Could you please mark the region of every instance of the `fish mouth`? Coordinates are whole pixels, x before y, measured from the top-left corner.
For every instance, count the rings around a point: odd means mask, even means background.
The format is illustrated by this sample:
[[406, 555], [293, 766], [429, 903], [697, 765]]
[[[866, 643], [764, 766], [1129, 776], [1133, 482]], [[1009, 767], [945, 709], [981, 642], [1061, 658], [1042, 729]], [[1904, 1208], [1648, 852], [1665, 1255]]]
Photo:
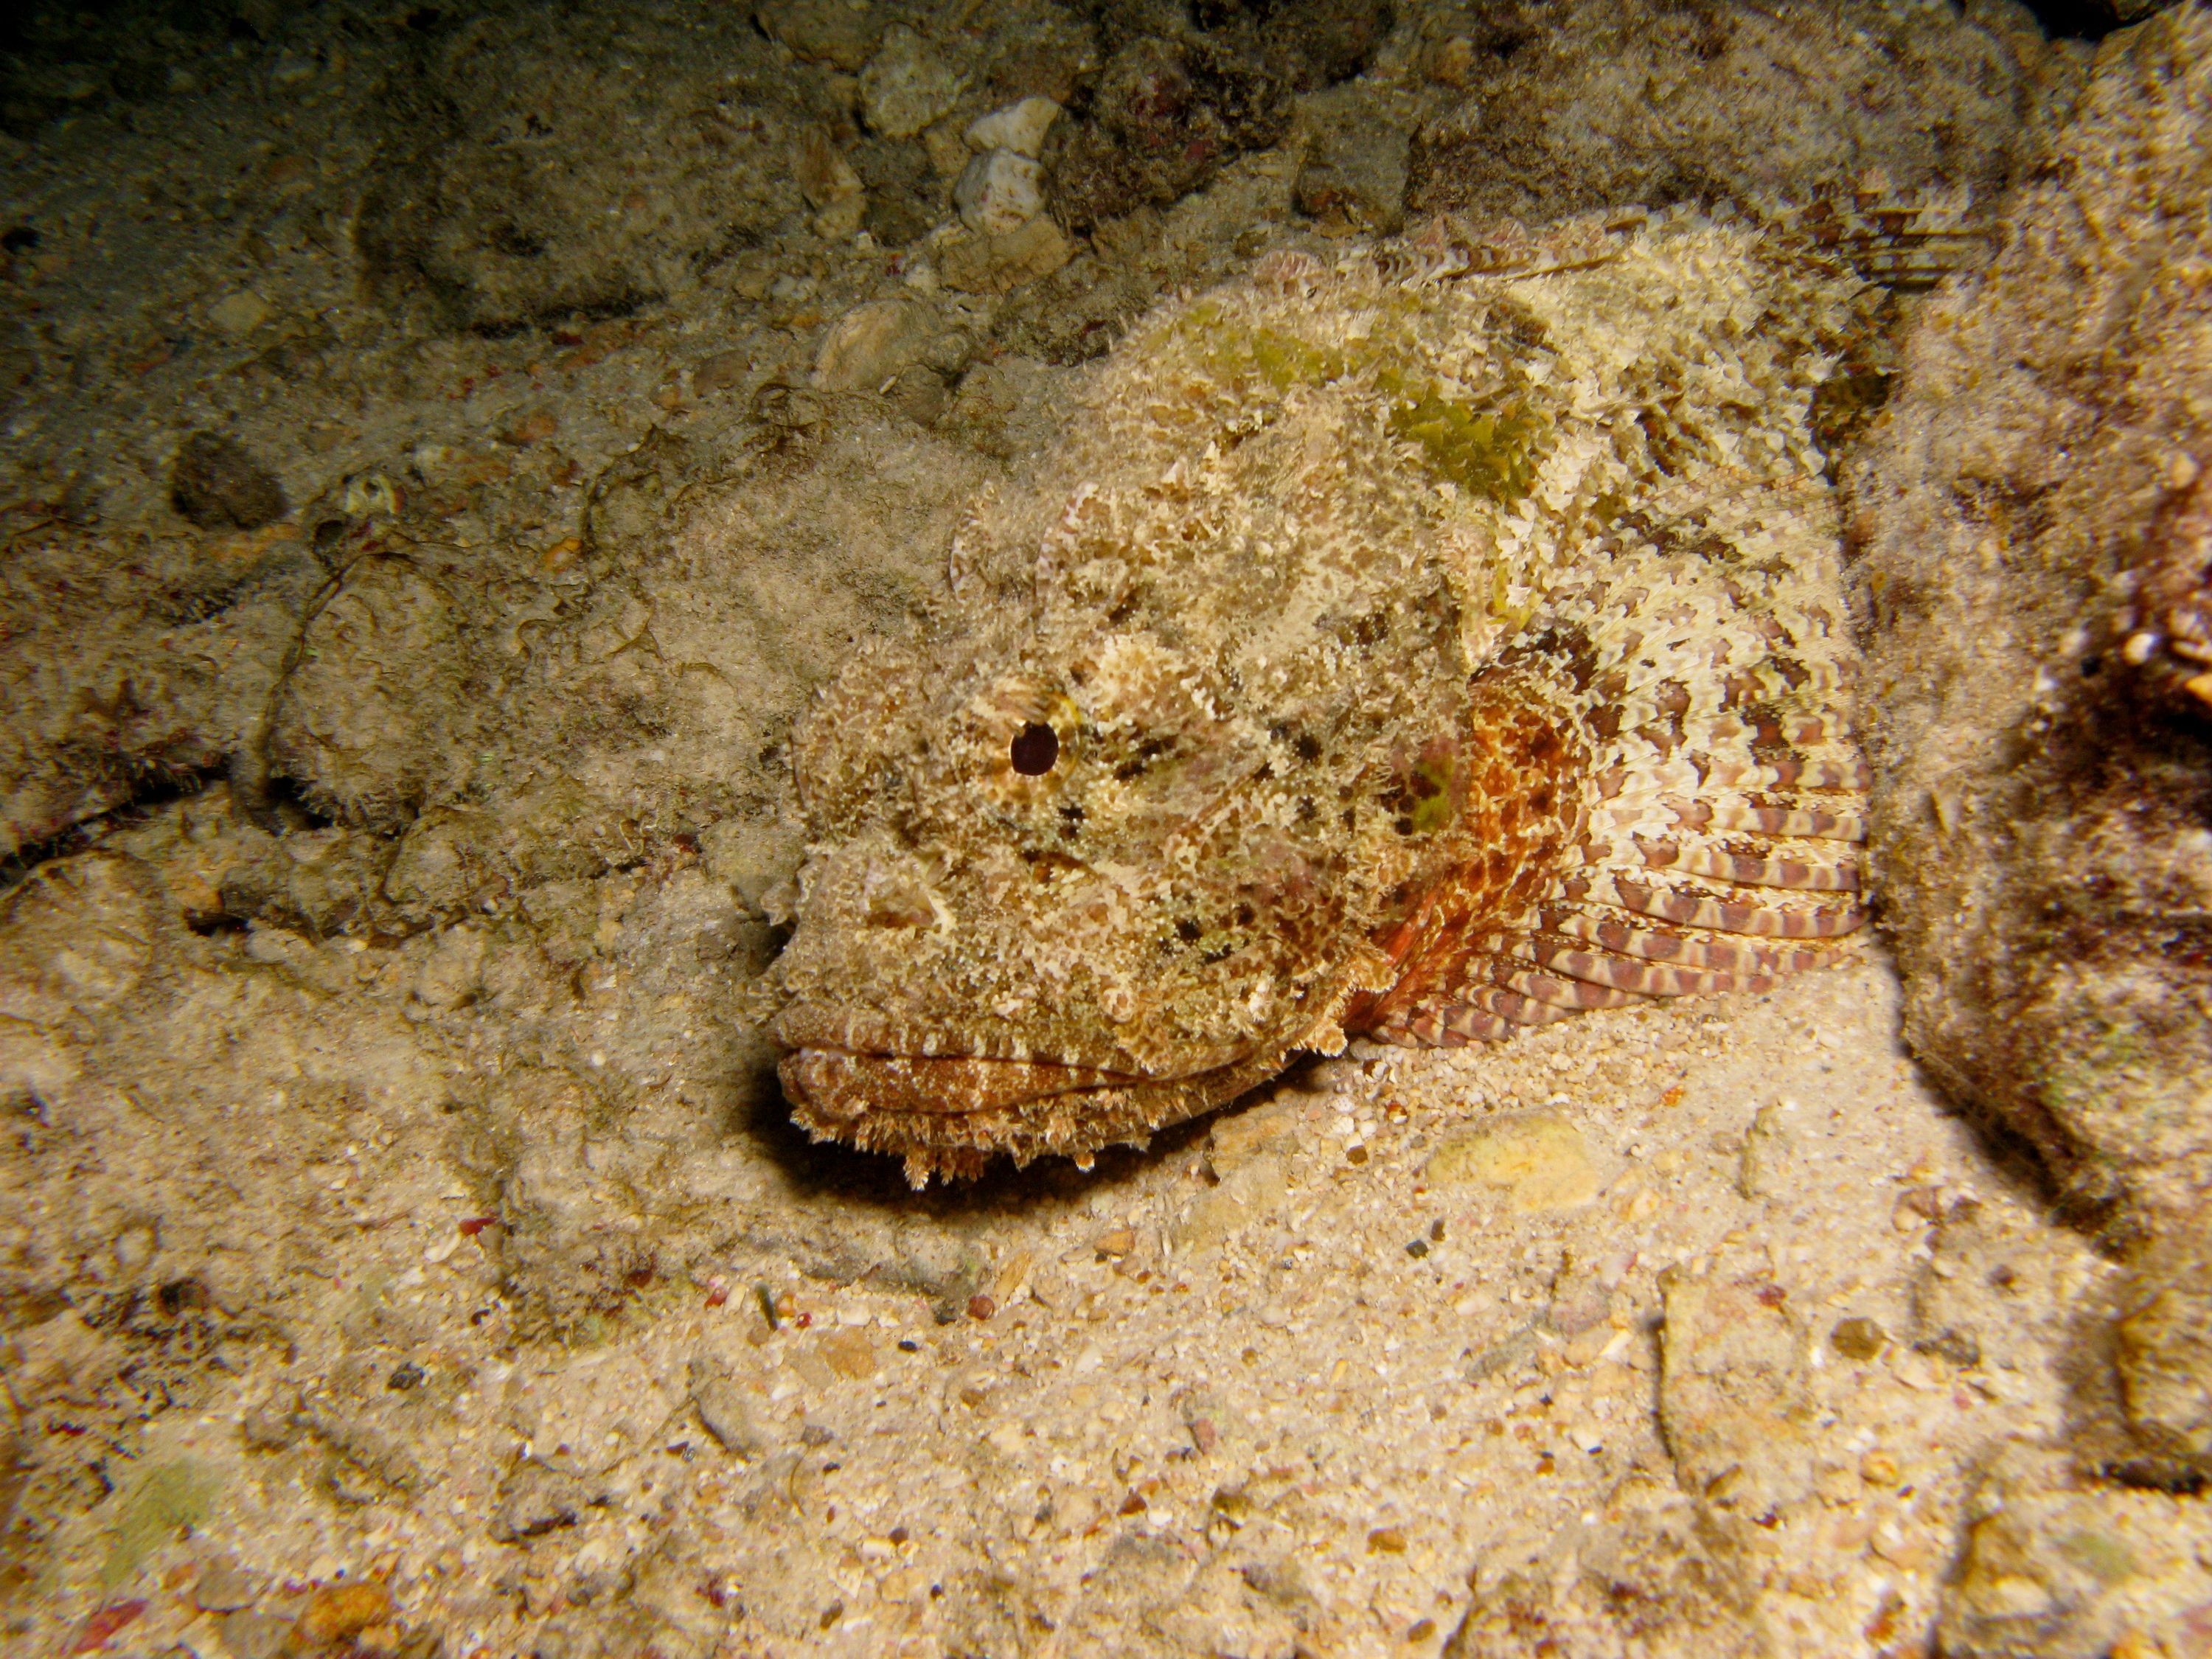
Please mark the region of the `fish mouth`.
[[[1070, 1055], [1040, 1054], [1012, 1030], [963, 1043], [959, 1053], [943, 1052], [943, 1031], [867, 1013], [850, 1013], [800, 1002], [786, 1007], [773, 1028], [785, 1050], [777, 1070], [795, 1121], [815, 1139], [901, 1157], [910, 1184], [976, 1176], [997, 1157], [1024, 1165], [1047, 1155], [1066, 1156], [1087, 1170], [1100, 1151], [1116, 1144], [1141, 1147], [1159, 1130], [1227, 1103], [1279, 1072], [1294, 1051], [1310, 1048], [1334, 1054], [1344, 1042], [1333, 1020], [1310, 1014], [1297, 1027], [1272, 1035], [1188, 1047], [1157, 1071], [1122, 1049]], [[1346, 994], [1339, 987], [1317, 1001], [1322, 1010], [1342, 1010]]]
[[1008, 1157], [1019, 1166], [1047, 1155], [1066, 1155], [1087, 1170], [1100, 1150], [1115, 1144], [1143, 1146], [1153, 1132], [1232, 1099], [1279, 1064], [1231, 1066], [1181, 1078], [1153, 1079], [1051, 1061], [866, 1054], [811, 1047], [787, 1052], [779, 1063], [779, 1074], [795, 1121], [816, 1139], [899, 1156], [911, 1185], [980, 1176], [994, 1158]]
[[835, 1048], [803, 1047], [783, 1056], [778, 1073], [794, 1103], [826, 1119], [851, 1123], [873, 1113], [952, 1117], [994, 1114], [1061, 1096], [1145, 1086], [1152, 1079], [1051, 1060], [856, 1053]]
[[1116, 1144], [1142, 1146], [1156, 1130], [1224, 1103], [1280, 1067], [1283, 1053], [1269, 1045], [1257, 1053], [1211, 1054], [1195, 1069], [1172, 1076], [1152, 1076], [1099, 1065], [1044, 1058], [902, 1052], [885, 1042], [854, 1041], [864, 1034], [803, 1018], [779, 1023], [778, 1035], [790, 1046], [777, 1066], [795, 1121], [816, 1139], [900, 1156], [911, 1184], [924, 1187], [931, 1178], [972, 1178], [1000, 1155], [1023, 1165], [1046, 1155], [1068, 1156], [1087, 1169], [1101, 1149]]

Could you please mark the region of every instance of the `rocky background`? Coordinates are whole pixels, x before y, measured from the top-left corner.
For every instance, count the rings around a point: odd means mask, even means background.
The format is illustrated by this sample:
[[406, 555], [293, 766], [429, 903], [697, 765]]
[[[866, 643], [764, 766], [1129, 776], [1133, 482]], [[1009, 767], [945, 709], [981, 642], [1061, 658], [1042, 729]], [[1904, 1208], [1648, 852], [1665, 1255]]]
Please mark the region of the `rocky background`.
[[[0, 65], [0, 1629], [26, 1652], [165, 1654], [1322, 1653], [2186, 1655], [2212, 1646], [2212, 1248], [2203, 1230], [2205, 600], [2207, 23], [2202, 10], [1804, 0], [1783, 4], [1042, 3], [287, 7], [245, 3], [27, 14]], [[917, 1198], [878, 1162], [806, 1147], [784, 1122], [757, 1025], [799, 852], [781, 752], [792, 720], [861, 634], [904, 629], [937, 602], [962, 502], [1020, 465], [1093, 361], [1152, 300], [1293, 245], [1680, 201], [1769, 216], [1861, 258], [1892, 295], [1821, 415], [1851, 501], [1882, 802], [1881, 900], [1904, 988], [1881, 952], [1764, 997], [1593, 1017], [1470, 1057], [1352, 1055], [1087, 1176], [1049, 1166]]]

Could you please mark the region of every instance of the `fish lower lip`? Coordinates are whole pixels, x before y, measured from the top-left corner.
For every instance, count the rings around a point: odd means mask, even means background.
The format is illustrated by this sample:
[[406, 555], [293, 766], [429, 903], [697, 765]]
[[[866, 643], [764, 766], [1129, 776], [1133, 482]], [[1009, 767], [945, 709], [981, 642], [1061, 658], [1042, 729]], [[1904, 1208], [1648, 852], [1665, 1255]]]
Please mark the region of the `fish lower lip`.
[[1097, 1068], [1051, 1061], [854, 1053], [836, 1048], [803, 1047], [786, 1054], [778, 1068], [784, 1087], [795, 1101], [825, 1117], [850, 1121], [870, 1112], [948, 1115], [1000, 1110], [1048, 1097], [1138, 1085], [1146, 1079]]

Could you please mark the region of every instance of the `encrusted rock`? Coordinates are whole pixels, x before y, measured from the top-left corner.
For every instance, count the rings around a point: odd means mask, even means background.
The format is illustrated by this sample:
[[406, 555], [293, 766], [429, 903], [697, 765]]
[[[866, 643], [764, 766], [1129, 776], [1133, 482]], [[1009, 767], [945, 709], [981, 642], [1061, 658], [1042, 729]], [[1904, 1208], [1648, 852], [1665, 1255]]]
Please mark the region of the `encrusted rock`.
[[939, 272], [946, 286], [969, 293], [1001, 294], [1048, 275], [1067, 263], [1073, 252], [1067, 240], [1050, 217], [1040, 215], [1001, 234], [951, 239], [939, 247], [937, 258]]
[[800, 58], [828, 64], [846, 73], [856, 73], [866, 66], [881, 40], [886, 21], [882, 12], [872, 6], [851, 4], [851, 0], [775, 0], [755, 8], [754, 17], [763, 28]]
[[1402, 225], [1411, 124], [1377, 99], [1357, 95], [1367, 90], [1364, 83], [1318, 94], [1308, 101], [1308, 114], [1316, 129], [1294, 186], [1298, 210], [1329, 226], [1391, 234]]
[[2142, 1455], [2201, 1473], [2212, 1467], [2200, 1375], [2212, 1277], [2204, 1205], [2212, 1188], [2212, 854], [2202, 805], [2212, 784], [2212, 303], [2197, 274], [2212, 252], [2212, 181], [2197, 163], [2212, 137], [2212, 19], [2195, 9], [2170, 12], [2105, 45], [2079, 114], [2042, 181], [2014, 200], [1996, 264], [1937, 297], [1907, 347], [1902, 386], [1854, 473], [1859, 590], [1869, 647], [1878, 869], [1906, 987], [1906, 1034], [1942, 1081], [2036, 1144], [2075, 1207], [2134, 1254], [2117, 1391]]
[[905, 300], [875, 301], [854, 308], [830, 329], [817, 353], [814, 374], [815, 384], [828, 390], [873, 390], [923, 357], [933, 333], [934, 319], [927, 307]]
[[2063, 1455], [2015, 1445], [1999, 1452], [1975, 1485], [1966, 1510], [1964, 1548], [1949, 1577], [1940, 1627], [1941, 1652], [1964, 1659], [2106, 1659], [2106, 1656], [2202, 1653], [2212, 1639], [2212, 1566], [2203, 1547], [2187, 1547], [2191, 1534], [2203, 1538], [2202, 1522], [2191, 1513], [2203, 1500], [2086, 1486], [2074, 1479]]
[[910, 137], [952, 109], [963, 89], [964, 81], [912, 29], [899, 24], [887, 31], [882, 46], [860, 77], [864, 116], [871, 129], [892, 139]]
[[1119, 51], [1073, 96], [1067, 121], [1054, 125], [1044, 147], [1049, 203], [1056, 218], [1078, 231], [1146, 205], [1169, 204], [1203, 184], [1237, 153], [1276, 143], [1287, 131], [1291, 116], [1291, 86], [1279, 71], [1224, 43], [1200, 35], [1171, 41], [1144, 34]]
[[1785, 195], [1880, 168], [1893, 188], [1947, 183], [1988, 195], [2006, 181], [2023, 112], [2045, 68], [2039, 33], [1997, 35], [1943, 6], [1887, 7], [1873, 0], [1831, 0], [1777, 9], [1726, 6], [1651, 7], [1638, 0], [1600, 0], [1561, 9], [1521, 1], [1486, 9], [1447, 78], [1467, 89], [1462, 101], [1417, 135], [1409, 170], [1412, 209], [1539, 220], [1599, 206]]
[[732, 6], [678, 22], [581, 7], [484, 16], [464, 28], [429, 28], [415, 36], [420, 59], [381, 101], [382, 154], [361, 210], [356, 236], [369, 275], [386, 293], [425, 289], [455, 325], [498, 330], [572, 312], [616, 313], [685, 288], [702, 262], [740, 238], [763, 233], [798, 204], [788, 149], [807, 84], [824, 71], [780, 64], [744, 13]]

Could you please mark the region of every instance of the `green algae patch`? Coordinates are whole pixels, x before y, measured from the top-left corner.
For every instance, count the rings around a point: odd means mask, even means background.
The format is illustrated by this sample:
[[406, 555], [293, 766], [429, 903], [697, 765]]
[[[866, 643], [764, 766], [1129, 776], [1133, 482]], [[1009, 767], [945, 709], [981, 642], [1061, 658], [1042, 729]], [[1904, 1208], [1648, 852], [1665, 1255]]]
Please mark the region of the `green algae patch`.
[[1335, 344], [1281, 328], [1241, 325], [1218, 303], [1201, 301], [1170, 324], [1170, 335], [1192, 347], [1196, 365], [1209, 379], [1249, 394], [1259, 386], [1279, 398], [1295, 389], [1327, 386], [1355, 375], [1369, 375], [1385, 403], [1391, 434], [1415, 447], [1427, 472], [1479, 499], [1510, 505], [1528, 495], [1548, 446], [1549, 424], [1532, 402], [1505, 389], [1526, 385], [1510, 368], [1492, 397], [1463, 398], [1418, 367], [1435, 356], [1418, 331], [1424, 319], [1418, 307], [1397, 307], [1376, 331]]
[[1256, 378], [1279, 392], [1294, 387], [1326, 385], [1346, 373], [1346, 360], [1342, 351], [1318, 345], [1284, 331], [1263, 329], [1231, 336], [1217, 343], [1210, 356], [1212, 365], [1225, 378]]
[[1481, 407], [1446, 397], [1436, 384], [1410, 389], [1388, 371], [1378, 378], [1378, 385], [1392, 398], [1388, 419], [1393, 434], [1418, 447], [1429, 472], [1477, 497], [1510, 505], [1528, 494], [1547, 447], [1547, 429], [1542, 416], [1518, 399]]
[[107, 1538], [107, 1549], [101, 1573], [102, 1586], [111, 1589], [135, 1577], [147, 1558], [182, 1533], [200, 1527], [212, 1510], [223, 1483], [220, 1474], [204, 1463], [191, 1458], [179, 1458], [150, 1467], [133, 1488]]

